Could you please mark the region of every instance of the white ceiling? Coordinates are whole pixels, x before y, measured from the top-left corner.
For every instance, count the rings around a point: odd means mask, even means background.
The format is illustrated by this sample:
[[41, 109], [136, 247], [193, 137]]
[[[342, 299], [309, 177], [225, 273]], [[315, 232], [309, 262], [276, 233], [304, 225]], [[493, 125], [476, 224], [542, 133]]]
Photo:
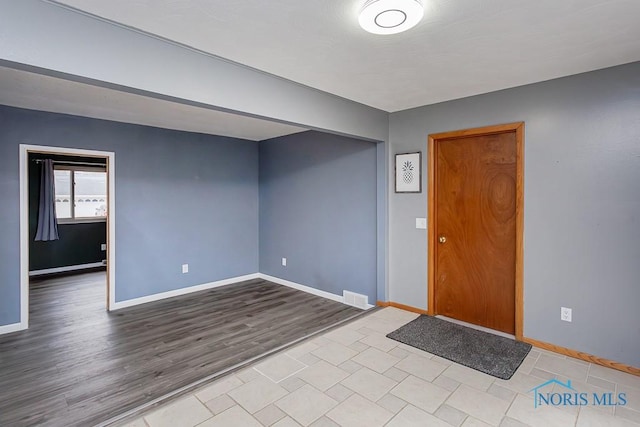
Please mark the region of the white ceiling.
[[240, 138], [257, 141], [304, 131], [303, 128], [196, 107], [95, 86], [3, 67], [0, 67], [0, 104], [37, 110], [55, 112], [164, 128]]
[[62, 3], [119, 23], [145, 31], [312, 87], [391, 112], [574, 74], [640, 60], [640, 0], [423, 0], [427, 8], [424, 20], [415, 28], [405, 33], [389, 36], [379, 36], [366, 33], [357, 24], [357, 12], [365, 0], [57, 0]]

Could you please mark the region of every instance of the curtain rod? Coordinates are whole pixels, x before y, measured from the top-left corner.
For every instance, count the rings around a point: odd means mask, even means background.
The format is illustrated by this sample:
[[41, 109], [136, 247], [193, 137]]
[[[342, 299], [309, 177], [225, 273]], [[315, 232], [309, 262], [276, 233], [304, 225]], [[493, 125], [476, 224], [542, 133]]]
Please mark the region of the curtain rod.
[[[87, 162], [65, 161], [61, 161], [53, 160], [53, 163], [56, 164], [78, 165], [87, 166], [97, 166], [106, 167], [106, 163], [95, 163]], [[33, 159], [31, 160], [37, 163], [41, 163], [46, 159]]]

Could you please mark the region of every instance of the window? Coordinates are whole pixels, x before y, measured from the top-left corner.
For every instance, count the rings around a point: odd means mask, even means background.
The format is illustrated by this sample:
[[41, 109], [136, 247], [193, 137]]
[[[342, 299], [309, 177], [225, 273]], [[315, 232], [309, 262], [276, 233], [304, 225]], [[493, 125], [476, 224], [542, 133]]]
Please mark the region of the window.
[[55, 186], [56, 215], [60, 222], [78, 222], [92, 220], [105, 220], [107, 210], [107, 175], [105, 171], [87, 168], [79, 168], [56, 165], [54, 170]]

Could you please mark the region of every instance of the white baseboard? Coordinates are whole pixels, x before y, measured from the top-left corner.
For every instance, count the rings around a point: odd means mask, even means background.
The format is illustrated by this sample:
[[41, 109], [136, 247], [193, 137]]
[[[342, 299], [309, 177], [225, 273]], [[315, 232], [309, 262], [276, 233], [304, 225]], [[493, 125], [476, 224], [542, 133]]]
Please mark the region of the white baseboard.
[[[343, 296], [324, 291], [308, 286], [276, 277], [268, 275], [262, 273], [258, 273], [259, 278], [295, 289], [306, 292], [311, 294], [329, 299], [334, 301], [339, 302], [344, 304], [344, 300]], [[373, 305], [367, 304], [367, 309], [373, 308]]]
[[61, 267], [52, 268], [39, 270], [29, 271], [29, 277], [48, 274], [67, 272], [86, 269], [106, 266], [106, 264], [102, 262], [95, 262], [97, 263], [92, 263], [77, 265]]
[[260, 278], [258, 273], [251, 274], [222, 280], [184, 288], [174, 290], [142, 297], [113, 303], [110, 311], [121, 309], [164, 299], [183, 295], [191, 293], [215, 288], [240, 282]]
[[6, 334], [23, 330], [27, 329], [27, 327], [26, 323], [15, 323], [13, 324], [12, 324], [0, 326], [0, 335]]

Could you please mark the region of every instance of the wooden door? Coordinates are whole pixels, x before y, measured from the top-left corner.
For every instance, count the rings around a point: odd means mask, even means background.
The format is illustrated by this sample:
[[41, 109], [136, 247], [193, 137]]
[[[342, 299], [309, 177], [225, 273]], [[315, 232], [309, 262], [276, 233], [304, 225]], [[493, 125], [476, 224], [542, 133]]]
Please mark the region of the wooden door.
[[517, 152], [517, 140], [515, 130], [497, 133], [461, 136], [437, 140], [433, 152], [435, 159], [435, 268], [435, 312], [442, 315], [511, 334], [515, 333], [516, 248]]

